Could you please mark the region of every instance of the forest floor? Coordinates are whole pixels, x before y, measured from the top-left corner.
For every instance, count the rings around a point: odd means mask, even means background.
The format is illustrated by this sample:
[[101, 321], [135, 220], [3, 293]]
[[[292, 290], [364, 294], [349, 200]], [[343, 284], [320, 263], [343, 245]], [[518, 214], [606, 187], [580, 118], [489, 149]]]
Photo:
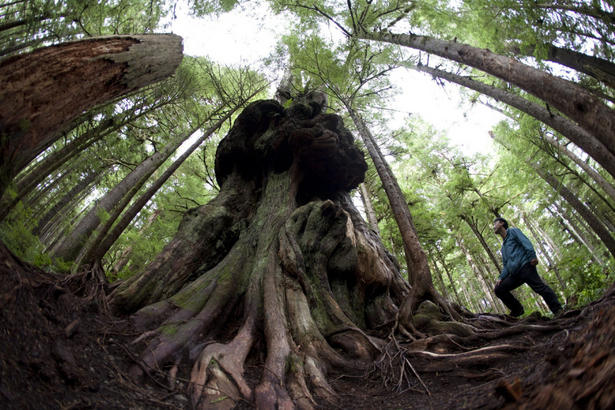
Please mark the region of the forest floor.
[[[64, 409], [105, 408], [151, 409], [156, 408], [191, 408], [185, 389], [185, 377], [189, 369], [180, 369], [179, 376], [171, 388], [165, 378], [154, 375], [144, 384], [134, 384], [128, 376], [128, 369], [134, 362], [140, 350], [130, 342], [137, 336], [128, 319], [109, 316], [97, 301], [77, 296], [78, 289], [70, 289], [61, 279], [17, 260], [0, 243], [0, 408]], [[489, 364], [485, 369], [475, 368], [472, 377], [461, 377], [458, 372], [426, 372], [426, 358], [411, 359], [419, 377], [409, 378], [404, 392], [395, 391], [394, 386], [385, 387], [379, 378], [363, 374], [345, 374], [331, 375], [331, 384], [341, 397], [339, 405], [323, 404], [321, 408], [363, 409], [530, 408], [615, 408], [615, 295], [612, 287], [610, 294], [582, 309], [569, 312], [559, 319], [551, 320], [533, 315], [519, 322], [530, 324], [558, 324], [557, 329], [534, 336], [520, 334], [510, 338], [506, 343], [529, 342], [533, 348]], [[237, 408], [250, 408], [250, 403], [240, 402]]]

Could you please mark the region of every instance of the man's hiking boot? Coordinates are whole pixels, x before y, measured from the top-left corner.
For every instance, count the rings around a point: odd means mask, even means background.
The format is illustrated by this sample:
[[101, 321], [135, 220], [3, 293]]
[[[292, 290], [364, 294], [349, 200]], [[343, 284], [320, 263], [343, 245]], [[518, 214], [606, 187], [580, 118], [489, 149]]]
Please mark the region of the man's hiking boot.
[[518, 317], [524, 314], [524, 311], [525, 310], [521, 309], [517, 311], [511, 311], [509, 315], [513, 317]]

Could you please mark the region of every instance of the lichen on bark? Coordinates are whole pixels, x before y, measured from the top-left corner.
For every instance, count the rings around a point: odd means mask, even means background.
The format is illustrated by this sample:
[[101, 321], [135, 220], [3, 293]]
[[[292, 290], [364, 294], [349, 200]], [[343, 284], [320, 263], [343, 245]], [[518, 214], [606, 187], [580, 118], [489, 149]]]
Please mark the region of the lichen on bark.
[[[216, 154], [216, 176], [221, 187], [218, 196], [208, 204], [188, 212], [176, 236], [142, 274], [119, 286], [111, 296], [111, 303], [117, 311], [131, 312], [136, 325], [144, 332], [138, 339], [145, 346], [139, 363], [131, 372], [135, 376], [184, 360], [192, 364], [190, 394], [194, 407], [230, 408], [239, 400], [251, 401], [259, 408], [286, 407], [314, 407], [319, 400], [336, 400], [335, 393], [326, 380], [332, 370], [365, 368], [379, 352], [382, 340], [378, 337], [393, 326], [399, 307], [409, 291], [409, 286], [401, 276], [396, 262], [363, 220], [351, 201], [349, 192], [362, 182], [367, 168], [364, 158], [339, 116], [322, 112], [321, 105], [298, 102], [285, 109], [273, 99], [251, 103], [237, 119], [228, 135], [221, 141]], [[246, 378], [244, 364], [249, 360], [261, 366], [262, 372], [259, 382]]]

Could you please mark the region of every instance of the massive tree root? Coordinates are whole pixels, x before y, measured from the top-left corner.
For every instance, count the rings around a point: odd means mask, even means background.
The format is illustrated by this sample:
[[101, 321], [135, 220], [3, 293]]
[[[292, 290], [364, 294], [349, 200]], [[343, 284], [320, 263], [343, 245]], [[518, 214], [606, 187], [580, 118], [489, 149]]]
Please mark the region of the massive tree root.
[[189, 394], [195, 408], [232, 408], [242, 399], [262, 408], [311, 408], [324, 402], [336, 402], [336, 394], [326, 379], [331, 372], [376, 373], [388, 384], [392, 380], [421, 380], [419, 372], [460, 372], [472, 377], [472, 368], [490, 366], [528, 347], [523, 343], [510, 344], [507, 338], [522, 332], [552, 332], [558, 327], [541, 324], [512, 324], [502, 317], [470, 314], [435, 295], [420, 295], [401, 277], [398, 265], [354, 207], [348, 192], [361, 182], [367, 165], [338, 115], [321, 114], [319, 105], [298, 103], [285, 110], [276, 101], [259, 101], [247, 107], [218, 148], [216, 156], [216, 175], [221, 187], [219, 195], [206, 205], [189, 212], [175, 237], [143, 274], [118, 286], [109, 299], [115, 311], [132, 313], [134, 324], [143, 332], [134, 342], [143, 345], [143, 353], [131, 371], [133, 378], [166, 370], [172, 382], [186, 364], [190, 365]]
[[[248, 107], [219, 146], [216, 158], [216, 171], [221, 187], [220, 195], [209, 204], [192, 212], [183, 223], [177, 236], [143, 274], [118, 287], [109, 299], [116, 311], [136, 311], [132, 317], [143, 333], [136, 342], [146, 344], [139, 362], [131, 371], [134, 377], [170, 366], [172, 375], [186, 358], [193, 361], [189, 389], [192, 402], [196, 407], [231, 408], [240, 400], [254, 401], [259, 408], [313, 407], [322, 400], [335, 401], [335, 394], [327, 381], [327, 372], [363, 369], [378, 355], [383, 341], [373, 335], [375, 329], [391, 327], [409, 287], [400, 275], [395, 261], [386, 251], [375, 234], [370, 231], [353, 205], [348, 192], [362, 181], [367, 164], [337, 115], [319, 114], [320, 106], [299, 103], [284, 111], [275, 101], [260, 101]], [[258, 384], [246, 378], [246, 361], [265, 352], [265, 357], [258, 361], [262, 371]]]

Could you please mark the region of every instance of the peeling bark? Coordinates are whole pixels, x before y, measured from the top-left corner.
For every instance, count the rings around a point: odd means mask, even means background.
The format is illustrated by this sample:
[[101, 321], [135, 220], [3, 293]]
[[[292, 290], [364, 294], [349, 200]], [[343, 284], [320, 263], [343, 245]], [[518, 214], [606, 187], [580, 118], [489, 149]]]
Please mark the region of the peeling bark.
[[182, 58], [181, 37], [169, 34], [154, 35], [136, 35], [93, 38], [42, 48], [29, 53], [8, 58], [0, 62], [0, 171], [0, 195], [13, 177], [41, 152], [52, 144], [63, 128], [84, 111], [118, 96], [123, 95], [169, 76], [174, 72]]

